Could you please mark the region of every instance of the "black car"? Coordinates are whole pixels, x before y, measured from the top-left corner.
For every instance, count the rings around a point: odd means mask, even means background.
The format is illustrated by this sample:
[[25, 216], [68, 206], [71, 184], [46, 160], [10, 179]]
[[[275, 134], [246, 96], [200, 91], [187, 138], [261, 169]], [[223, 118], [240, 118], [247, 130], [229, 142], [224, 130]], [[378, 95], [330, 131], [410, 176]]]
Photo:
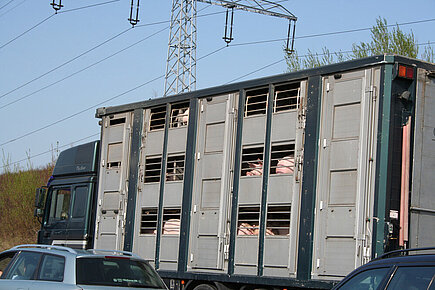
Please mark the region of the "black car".
[[390, 252], [381, 256], [358, 268], [345, 277], [342, 281], [333, 288], [342, 290], [349, 289], [391, 289], [418, 290], [422, 289], [427, 290], [435, 290], [435, 248], [422, 248], [418, 249], [409, 249]]

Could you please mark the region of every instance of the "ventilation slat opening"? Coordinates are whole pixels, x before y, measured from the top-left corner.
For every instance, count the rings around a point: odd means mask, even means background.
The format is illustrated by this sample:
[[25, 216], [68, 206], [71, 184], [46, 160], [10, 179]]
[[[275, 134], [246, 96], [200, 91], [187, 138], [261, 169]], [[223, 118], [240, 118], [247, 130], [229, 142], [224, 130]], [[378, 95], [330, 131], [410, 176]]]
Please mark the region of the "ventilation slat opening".
[[163, 219], [162, 234], [165, 235], [179, 235], [180, 231], [181, 209], [182, 208], [164, 208], [163, 211]]
[[275, 144], [277, 145], [272, 144], [271, 151], [270, 174], [293, 174], [294, 172], [295, 160], [294, 156], [295, 156], [295, 144]]
[[152, 157], [146, 157], [145, 162], [145, 173], [144, 182], [147, 183], [156, 182], [160, 182], [161, 171], [162, 165], [162, 157], [160, 156], [156, 156]]
[[141, 211], [141, 219], [140, 230], [140, 234], [154, 234], [154, 236], [157, 232], [157, 221], [158, 217], [157, 212], [157, 208], [142, 208]]
[[261, 176], [263, 173], [263, 155], [264, 147], [262, 146], [260, 147], [243, 148], [242, 153], [241, 176]]
[[260, 206], [239, 206], [238, 219], [237, 235], [258, 235], [259, 233], [260, 208]]
[[281, 206], [269, 205], [267, 208], [266, 232], [266, 236], [284, 236], [289, 235], [290, 227], [290, 222], [291, 206], [287, 205]]
[[262, 88], [264, 89], [260, 89], [249, 91], [247, 91], [246, 96], [245, 108], [245, 112], [244, 116], [246, 117], [258, 115], [265, 115], [267, 110], [268, 88]]
[[166, 177], [166, 181], [179, 181], [183, 180], [184, 174], [185, 158], [184, 154], [182, 155], [178, 155], [168, 156], [167, 162]]
[[189, 102], [183, 102], [185, 103], [173, 104], [171, 107], [171, 115], [170, 128], [175, 128], [184, 127], [188, 125], [189, 113]]
[[276, 86], [275, 90], [274, 101], [274, 106], [273, 111], [274, 113], [284, 111], [293, 110], [297, 109], [298, 103], [298, 99], [300, 95], [300, 83], [294, 83], [296, 84], [291, 84]]
[[126, 118], [124, 117], [125, 118], [111, 119], [109, 122], [110, 126], [118, 125], [123, 124], [126, 122]]
[[165, 125], [166, 115], [166, 107], [157, 107], [159, 108], [155, 108], [151, 109], [149, 127], [149, 131], [152, 131], [164, 129]]

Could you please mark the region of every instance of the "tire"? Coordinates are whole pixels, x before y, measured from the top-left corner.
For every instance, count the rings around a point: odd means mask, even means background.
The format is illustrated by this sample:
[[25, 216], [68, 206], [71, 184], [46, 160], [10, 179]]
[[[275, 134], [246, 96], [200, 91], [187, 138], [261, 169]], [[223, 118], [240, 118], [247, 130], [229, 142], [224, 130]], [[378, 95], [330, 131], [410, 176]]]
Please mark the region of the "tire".
[[217, 289], [214, 285], [206, 284], [200, 284], [196, 286], [192, 289], [195, 290], [217, 290]]

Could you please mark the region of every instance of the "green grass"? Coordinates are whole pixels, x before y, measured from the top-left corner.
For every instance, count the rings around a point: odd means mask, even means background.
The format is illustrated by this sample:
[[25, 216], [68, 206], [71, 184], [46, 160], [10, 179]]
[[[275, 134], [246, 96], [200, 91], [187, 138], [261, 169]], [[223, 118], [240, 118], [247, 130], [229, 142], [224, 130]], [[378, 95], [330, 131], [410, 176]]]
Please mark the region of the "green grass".
[[23, 170], [19, 168], [10, 169], [10, 166], [5, 165], [5, 173], [0, 175], [0, 251], [4, 250], [16, 245], [26, 243], [36, 243], [37, 237], [37, 232], [41, 225], [34, 216], [34, 206], [35, 192], [36, 188], [46, 184], [53, 170], [53, 165], [48, 165], [42, 168], [34, 169], [29, 165], [27, 170]]

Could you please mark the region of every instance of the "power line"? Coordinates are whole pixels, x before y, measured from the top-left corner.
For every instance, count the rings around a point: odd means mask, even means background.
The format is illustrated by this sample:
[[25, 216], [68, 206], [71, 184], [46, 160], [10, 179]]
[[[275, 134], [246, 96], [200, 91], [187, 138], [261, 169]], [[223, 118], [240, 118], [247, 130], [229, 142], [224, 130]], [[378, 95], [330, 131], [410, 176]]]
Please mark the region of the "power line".
[[20, 101], [25, 99], [50, 87], [74, 76], [82, 72], [103, 62], [129, 49], [156, 35], [168, 29], [170, 27], [166, 27], [162, 29], [126, 47], [104, 58], [85, 67], [77, 71], [50, 84], [43, 87], [24, 96], [20, 98], [10, 102], [2, 106], [0, 106], [0, 109], [2, 109]]
[[279, 60], [267, 65], [255, 70], [248, 73], [240, 77], [234, 79], [224, 84], [229, 84], [250, 75], [267, 68], [277, 64], [285, 60], [286, 59], [281, 59]]
[[108, 1], [100, 3], [98, 3], [90, 5], [80, 7], [76, 8], [69, 9], [56, 12], [58, 13], [56, 14], [66, 13], [81, 10], [91, 8], [108, 4], [112, 4], [113, 3], [121, 1], [119, 0], [111, 0], [113, 1]]
[[115, 35], [93, 47], [65, 62], [48, 71], [33, 79], [19, 86], [14, 89], [7, 92], [0, 96], [0, 99], [22, 88], [35, 81], [40, 79], [45, 76], [53, 72], [70, 63], [87, 54], [93, 51], [107, 43], [119, 37], [132, 29], [133, 28], [129, 28]]
[[11, 8], [5, 12], [1, 14], [0, 13], [0, 18], [2, 17], [13, 10], [21, 5], [28, 0], [23, 0], [16, 5]]
[[[15, 88], [1, 95], [0, 94], [0, 99], [1, 99], [10, 94], [32, 83], [53, 72], [91, 52], [95, 50], [105, 44], [117, 38], [134, 28], [130, 27], [129, 28], [115, 35], [99, 44], [71, 59], [46, 72]], [[136, 27], [144, 27], [156, 25], [161, 24], [170, 23], [170, 21], [158, 21], [160, 22], [147, 23], [149, 24], [136, 25]], [[217, 13], [211, 13], [198, 16], [199, 17], [203, 17], [218, 14], [222, 12]], [[113, 0], [115, 1], [104, 2], [105, 4], [114, 2], [120, 0]], [[64, 13], [68, 12], [73, 10], [65, 10]], [[55, 15], [54, 13], [50, 18]], [[98, 4], [94, 4], [93, 7]], [[85, 9], [83, 7], [79, 9]], [[78, 9], [77, 7], [74, 11]], [[60, 13], [62, 12], [57, 12]]]
[[26, 34], [32, 30], [36, 28], [42, 24], [47, 21], [55, 15], [56, 14], [52, 14], [33, 26], [17, 36], [12, 39], [4, 44], [0, 46], [0, 50], [7, 46], [8, 45]]
[[14, 1], [15, 0], [11, 0], [5, 4], [4, 5], [0, 7], [0, 11], [2, 9]]
[[[103, 105], [118, 98], [134, 91], [159, 79], [164, 78], [165, 75], [160, 75], [160, 76], [141, 84], [137, 86], [112, 97], [99, 103], [79, 111], [75, 113], [56, 121], [42, 127], [29, 132], [18, 137], [12, 139], [1, 144], [0, 143], [0, 147], [11, 143], [28, 136], [53, 126], [90, 110]], [[222, 50], [225, 47], [222, 47], [198, 59], [199, 60], [203, 59], [212, 55]]]
[[[51, 18], [56, 15], [56, 14], [52, 14], [33, 26], [17, 36], [12, 39], [4, 44], [0, 46], [0, 50], [2, 49], [11, 43], [20, 38], [32, 30], [36, 28]], [[80, 10], [94, 7], [108, 4], [120, 1], [121, 0], [114, 0], [110, 1], [81, 7], [67, 10], [59, 12], [57, 14], [64, 13]], [[8, 4], [15, 0], [12, 0], [2, 7], [0, 9], [4, 7]]]
[[[53, 152], [53, 150], [52, 149], [30, 156], [29, 156], [20, 160], [9, 163], [0, 167], [2, 169], [4, 169], [12, 165], [14, 165], [31, 159]], [[84, 140], [98, 136], [101, 133], [98, 133], [91, 135], [69, 143], [61, 146], [56, 149], [60, 149], [71, 146], [75, 143], [84, 141]]]
[[[336, 35], [350, 33], [365, 31], [371, 30], [373, 28], [361, 28], [357, 29], [347, 30], [331, 32], [316, 34], [311, 34], [300, 36], [296, 36], [295, 39], [303, 39], [314, 38], [318, 37]], [[275, 42], [285, 41], [287, 39], [285, 38], [281, 38], [277, 39], [267, 40], [254, 41], [246, 43], [239, 44], [235, 43], [236, 44], [232, 44], [229, 46], [239, 46], [253, 44], [257, 44]], [[430, 22], [435, 21], [435, 18], [431, 19], [429, 19], [417, 21], [407, 22], [396, 24], [387, 25], [387, 27], [392, 27], [398, 25], [398, 26], [402, 26]]]

